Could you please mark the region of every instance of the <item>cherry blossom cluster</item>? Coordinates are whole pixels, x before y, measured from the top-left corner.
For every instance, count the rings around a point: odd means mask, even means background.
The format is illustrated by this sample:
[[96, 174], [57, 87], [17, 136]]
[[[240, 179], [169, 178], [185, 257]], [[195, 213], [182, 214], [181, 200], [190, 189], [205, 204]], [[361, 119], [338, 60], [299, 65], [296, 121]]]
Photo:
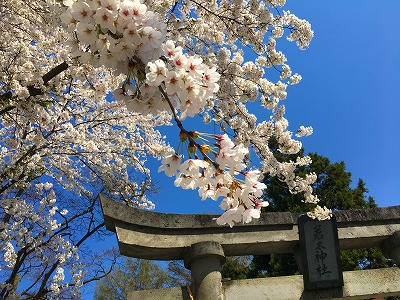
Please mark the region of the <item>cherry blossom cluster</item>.
[[217, 92], [219, 87], [217, 83], [219, 76], [215, 67], [211, 68], [202, 63], [202, 57], [184, 54], [182, 47], [176, 47], [174, 42], [169, 40], [163, 44], [166, 35], [164, 23], [157, 21], [159, 17], [138, 0], [132, 1], [109, 0], [95, 1], [64, 1], [69, 7], [61, 18], [73, 35], [71, 42], [73, 55], [78, 57], [81, 62], [91, 64], [96, 67], [103, 66], [116, 70], [116, 74], [125, 74], [127, 78], [118, 90], [113, 92], [117, 100], [124, 100], [129, 110], [137, 112], [157, 114], [157, 112], [171, 109], [158, 88], [162, 84], [173, 105], [179, 109], [181, 119], [198, 114], [206, 105], [208, 100]]
[[138, 0], [129, 1], [117, 0], [103, 0], [99, 1], [85, 0], [65, 0], [64, 4], [69, 6], [67, 10], [61, 17], [62, 22], [67, 25], [67, 29], [75, 37], [70, 41], [73, 56], [79, 57], [80, 62], [89, 63], [96, 67], [101, 66], [116, 69], [117, 74], [126, 74], [133, 73], [137, 77], [142, 65], [159, 57], [161, 45], [165, 38], [165, 23], [158, 21], [159, 16], [148, 9], [146, 5]]
[[[174, 32], [174, 38], [196, 53], [201, 53], [204, 61], [216, 65], [221, 74], [219, 91], [215, 100], [215, 107], [211, 116], [206, 113], [202, 116], [206, 123], [212, 120], [221, 125], [221, 131], [232, 129], [235, 133], [235, 144], [242, 144], [252, 148], [262, 160], [260, 170], [272, 176], [276, 176], [288, 185], [291, 192], [304, 194], [305, 202], [318, 204], [318, 198], [312, 194], [313, 175], [303, 179], [295, 175], [296, 170], [304, 161], [279, 162], [274, 155], [274, 150], [286, 154], [297, 154], [302, 146], [301, 142], [295, 139], [287, 121], [284, 117], [285, 109], [281, 102], [287, 98], [287, 88], [300, 82], [302, 76], [292, 71], [283, 52], [278, 49], [278, 41], [288, 32], [287, 40], [296, 42], [300, 49], [305, 49], [313, 37], [313, 32], [309, 23], [288, 12], [278, 13], [277, 7], [284, 5], [286, 1], [272, 1], [267, 3], [258, 1], [233, 1], [223, 0], [210, 4], [206, 0], [186, 1], [180, 11], [183, 16], [178, 20], [186, 22], [187, 26], [183, 27], [181, 22], [169, 22], [170, 32]], [[257, 116], [249, 111], [246, 102], [258, 102], [271, 113], [269, 121], [265, 121], [265, 116], [268, 112], [264, 113], [261, 121], [257, 121]], [[313, 131], [310, 127], [301, 127], [297, 133], [296, 137], [307, 136]], [[314, 216], [321, 219], [329, 216], [330, 211], [314, 210]], [[279, 81], [265, 76], [276, 70], [279, 75]], [[254, 60], [245, 49], [242, 45], [251, 48], [256, 55]], [[268, 146], [272, 138], [278, 143], [277, 149], [272, 149]], [[212, 43], [219, 47], [208, 47]], [[197, 18], [192, 18], [194, 10]], [[172, 28], [179, 28], [176, 33]]]
[[129, 110], [143, 113], [144, 114], [150, 113], [156, 116], [159, 111], [170, 111], [172, 105], [180, 111], [179, 119], [184, 120], [187, 116], [192, 117], [204, 110], [205, 105], [210, 105], [210, 100], [219, 89], [218, 81], [220, 76], [215, 67], [210, 68], [204, 64], [201, 57], [185, 54], [181, 46], [176, 46], [173, 41], [169, 40], [162, 45], [163, 53], [163, 59], [158, 59], [153, 62], [147, 62], [146, 79], [142, 85], [134, 85], [127, 81], [120, 88], [114, 92], [114, 96], [119, 100], [124, 100]]
[[42, 75], [49, 71], [57, 63], [57, 59], [64, 60], [68, 60], [69, 54], [64, 45], [64, 42], [67, 37], [67, 33], [59, 27], [60, 22], [61, 4], [54, 1], [43, 0], [31, 1], [27, 6], [25, 1], [17, 0], [5, 0], [1, 2], [1, 17], [0, 28], [2, 35], [0, 42], [1, 55], [0, 56], [0, 93], [3, 97], [8, 94], [12, 96], [7, 99], [2, 99], [1, 108], [8, 105], [22, 107], [29, 106], [32, 101], [43, 105], [47, 103], [47, 99], [40, 99], [30, 96], [28, 86], [40, 89], [45, 89], [43, 85]]
[[[174, 152], [171, 152], [162, 159], [162, 165], [158, 171], [164, 171], [167, 176], [176, 176], [175, 185], [187, 189], [198, 189], [199, 195], [203, 200], [210, 198], [216, 201], [219, 197], [223, 197], [220, 206], [225, 212], [217, 219], [217, 223], [221, 225], [228, 224], [232, 227], [235, 222], [241, 222], [248, 223], [254, 218], [260, 218], [261, 207], [267, 206], [269, 202], [260, 200], [266, 185], [259, 181], [260, 177], [260, 171], [256, 170], [245, 171], [246, 165], [244, 162], [245, 157], [248, 153], [248, 149], [240, 144], [236, 146], [226, 134], [225, 134], [213, 136], [216, 142], [213, 148], [207, 144], [199, 146], [200, 151], [204, 157], [204, 159], [195, 158], [186, 160], [181, 163], [182, 158]], [[189, 150], [192, 154], [198, 152], [193, 145]], [[197, 138], [201, 135], [196, 132], [190, 134]], [[213, 155], [214, 161], [211, 160], [209, 155]]]

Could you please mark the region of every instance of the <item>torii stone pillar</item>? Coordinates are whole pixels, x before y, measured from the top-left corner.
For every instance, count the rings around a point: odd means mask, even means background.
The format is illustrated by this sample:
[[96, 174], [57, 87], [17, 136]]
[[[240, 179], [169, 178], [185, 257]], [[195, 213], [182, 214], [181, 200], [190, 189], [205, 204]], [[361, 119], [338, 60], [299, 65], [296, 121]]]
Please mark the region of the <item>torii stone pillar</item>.
[[191, 270], [192, 285], [192, 289], [195, 299], [204, 300], [223, 300], [222, 280], [221, 271], [222, 264], [224, 263], [225, 259], [224, 253], [221, 245], [216, 242], [200, 242], [198, 243], [192, 244], [184, 261], [185, 263], [185, 267]]
[[[398, 281], [400, 274], [399, 268], [344, 272], [344, 288], [332, 291], [327, 290], [311, 292], [303, 290], [301, 275], [293, 276], [221, 282], [220, 268], [226, 256], [260, 255], [278, 253], [298, 253], [299, 239], [297, 221], [299, 215], [287, 212], [279, 213], [263, 213], [260, 218], [249, 224], [237, 224], [233, 228], [217, 225], [215, 221], [216, 215], [184, 215], [149, 212], [126, 206], [101, 195], [101, 203], [107, 229], [116, 232], [121, 255], [154, 260], [184, 260], [186, 268], [191, 269], [193, 285], [191, 289], [195, 300], [240, 299], [248, 299], [250, 290], [252, 300], [285, 299], [340, 299], [344, 298], [361, 299], [394, 295], [400, 295], [400, 285]], [[400, 206], [335, 212], [338, 227], [339, 245], [340, 249], [350, 249], [379, 247], [400, 266]], [[157, 299], [169, 300], [190, 299], [190, 294], [184, 292], [185, 288], [175, 288], [166, 290], [155, 290], [132, 292], [132, 300], [138, 297], [142, 300]], [[363, 281], [363, 287], [358, 286], [357, 280]]]

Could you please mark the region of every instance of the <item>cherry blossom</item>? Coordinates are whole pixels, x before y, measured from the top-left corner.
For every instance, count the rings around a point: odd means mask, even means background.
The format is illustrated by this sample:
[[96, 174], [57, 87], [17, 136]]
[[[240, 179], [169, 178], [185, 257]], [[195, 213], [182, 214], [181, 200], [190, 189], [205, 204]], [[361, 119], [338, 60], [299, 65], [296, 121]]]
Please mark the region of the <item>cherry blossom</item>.
[[170, 177], [176, 175], [180, 165], [180, 157], [174, 152], [170, 152], [163, 157], [162, 162], [162, 166], [160, 166], [158, 170], [159, 172], [164, 171], [166, 175]]
[[165, 80], [167, 71], [165, 64], [162, 60], [159, 59], [154, 62], [149, 62], [148, 65], [149, 71], [146, 75], [147, 81], [148, 84], [158, 86], [162, 83], [161, 82]]
[[183, 50], [181, 46], [176, 47], [175, 43], [171, 40], [169, 40], [161, 46], [164, 52], [165, 57], [170, 58], [168, 59], [173, 59], [177, 56], [179, 56], [181, 55]]
[[238, 206], [228, 209], [216, 220], [217, 224], [222, 225], [228, 224], [231, 227], [233, 227], [235, 223], [238, 223], [242, 221], [242, 217], [244, 212], [245, 212], [245, 208], [242, 206]]
[[83, 23], [87, 23], [90, 21], [90, 17], [94, 14], [93, 13], [89, 5], [85, 2], [75, 2], [72, 6], [72, 11], [71, 16], [77, 21]]

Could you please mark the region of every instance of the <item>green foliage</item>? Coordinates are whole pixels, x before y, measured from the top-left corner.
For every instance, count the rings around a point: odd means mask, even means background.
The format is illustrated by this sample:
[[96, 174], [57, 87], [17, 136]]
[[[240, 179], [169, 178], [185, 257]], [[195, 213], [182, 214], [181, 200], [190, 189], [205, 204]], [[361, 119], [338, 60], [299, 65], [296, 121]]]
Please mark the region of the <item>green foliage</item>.
[[169, 265], [168, 268], [163, 268], [158, 264], [152, 261], [139, 259], [128, 258], [124, 258], [118, 267], [117, 267], [106, 277], [99, 281], [96, 285], [95, 294], [94, 298], [97, 300], [123, 300], [127, 299], [127, 291], [132, 290], [136, 290], [155, 289], [176, 286], [180, 286], [186, 284], [189, 274], [181, 265], [175, 262]]
[[232, 280], [241, 279], [243, 279], [251, 277], [249, 273], [250, 272], [249, 265], [250, 261], [250, 257], [248, 256], [242, 256], [238, 257], [227, 257], [226, 261], [221, 270], [222, 278], [228, 278]]
[[393, 262], [385, 257], [382, 252], [379, 248], [370, 248], [368, 249], [346, 250], [341, 250], [341, 258], [342, 268], [345, 270], [371, 269], [389, 267], [393, 266]]
[[251, 272], [252, 276], [257, 277], [261, 277], [286, 276], [293, 275], [299, 273], [295, 258], [292, 254], [271, 254], [273, 255], [258, 256], [254, 256], [251, 266], [252, 270]]

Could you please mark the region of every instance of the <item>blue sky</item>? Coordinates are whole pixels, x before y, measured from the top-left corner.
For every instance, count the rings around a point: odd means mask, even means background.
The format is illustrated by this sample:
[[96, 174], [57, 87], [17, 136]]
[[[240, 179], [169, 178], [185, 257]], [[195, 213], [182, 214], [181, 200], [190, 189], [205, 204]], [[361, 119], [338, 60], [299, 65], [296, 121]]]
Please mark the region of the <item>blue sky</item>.
[[[281, 49], [286, 55], [293, 71], [301, 74], [303, 78], [302, 83], [288, 88], [288, 98], [284, 102], [291, 129], [296, 130], [300, 125], [313, 126], [314, 134], [310, 137], [302, 139], [306, 152], [316, 152], [329, 158], [332, 162], [344, 161], [355, 185], [360, 177], [365, 181], [370, 195], [374, 197], [379, 206], [400, 205], [400, 163], [398, 159], [400, 144], [400, 55], [400, 41], [397, 29], [397, 21], [400, 10], [400, 1], [393, 0], [380, 2], [355, 0], [349, 1], [314, 1], [310, 0], [298, 1], [287, 1], [286, 9], [310, 22], [315, 33], [315, 37], [307, 50], [301, 51], [293, 44], [283, 41]], [[202, 203], [197, 192], [182, 190], [173, 186], [173, 181], [160, 173], [153, 178], [159, 183], [160, 193], [152, 196], [157, 211], [181, 213], [219, 213], [218, 204], [209, 199]], [[196, 129], [195, 124], [190, 124], [189, 129]], [[154, 169], [156, 173], [157, 163]]]
[[297, 66], [304, 79], [289, 95], [288, 108], [288, 119], [304, 121], [313, 126], [315, 134], [304, 143], [306, 151], [315, 151], [335, 161], [345, 160], [348, 170], [352, 173], [354, 183], [360, 178], [364, 179], [370, 192], [380, 206], [400, 205], [400, 178], [399, 171], [400, 163], [397, 158], [400, 150], [400, 56], [400, 41], [396, 25], [400, 9], [400, 2], [395, 0], [387, 1], [353, 1], [294, 1], [292, 11], [310, 21], [315, 32], [315, 37], [309, 49], [293, 60], [293, 67]]

